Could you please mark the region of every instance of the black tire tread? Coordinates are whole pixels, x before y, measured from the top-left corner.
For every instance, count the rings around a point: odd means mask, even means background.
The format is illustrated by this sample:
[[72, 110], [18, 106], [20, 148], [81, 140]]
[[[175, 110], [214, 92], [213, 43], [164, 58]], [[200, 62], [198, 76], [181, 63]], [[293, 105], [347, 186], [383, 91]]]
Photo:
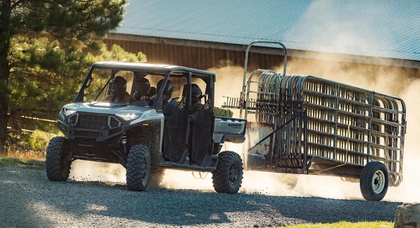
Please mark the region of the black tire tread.
[[[213, 173], [213, 186], [216, 192], [223, 193], [234, 194], [238, 192], [240, 188], [242, 183], [243, 171], [243, 163], [241, 157], [237, 153], [230, 151], [226, 151], [219, 153], [219, 157], [216, 169]], [[231, 184], [229, 177], [229, 172], [232, 165], [236, 165], [239, 169], [237, 178], [235, 183]]]
[[[47, 176], [50, 181], [67, 181], [70, 173], [71, 163], [71, 157], [69, 162], [62, 165], [63, 156], [68, 156], [69, 150], [69, 141], [65, 138], [60, 136], [56, 136], [51, 139], [47, 147], [46, 154], [46, 170]], [[61, 167], [64, 165], [65, 167]]]
[[[379, 162], [369, 162], [363, 169], [361, 174], [360, 181], [360, 188], [362, 195], [366, 200], [371, 201], [379, 201], [383, 199], [385, 197], [388, 187], [389, 180], [388, 179], [388, 172], [386, 167], [383, 163]], [[371, 181], [372, 183], [372, 178], [374, 174], [377, 170], [382, 170], [384, 173], [386, 180], [386, 182], [383, 191], [379, 194], [378, 194], [373, 191]]]
[[[150, 178], [151, 170], [151, 160], [149, 151], [147, 147], [143, 145], [137, 144], [139, 145], [133, 145], [130, 150], [128, 156], [126, 170], [126, 178], [127, 186], [128, 190], [138, 191], [142, 191], [146, 190]], [[145, 175], [143, 176], [141, 171], [145, 166]]]

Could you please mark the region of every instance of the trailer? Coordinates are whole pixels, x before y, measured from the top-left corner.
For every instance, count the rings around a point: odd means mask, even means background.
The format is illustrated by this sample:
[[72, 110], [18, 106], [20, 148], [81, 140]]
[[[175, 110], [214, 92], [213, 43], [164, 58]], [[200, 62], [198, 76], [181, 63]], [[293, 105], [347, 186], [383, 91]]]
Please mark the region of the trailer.
[[[245, 169], [284, 173], [339, 176], [346, 181], [359, 181], [361, 193], [366, 200], [379, 201], [383, 199], [389, 186], [397, 187], [403, 179], [404, 138], [406, 131], [406, 106], [402, 99], [373, 91], [310, 75], [286, 75], [287, 57], [287, 49], [281, 42], [255, 41], [248, 45], [246, 50], [242, 90], [239, 98], [227, 97], [223, 107], [239, 109], [240, 118], [247, 118], [247, 138], [249, 146], [244, 157]], [[258, 69], [248, 75], [247, 70], [249, 51], [253, 45], [279, 45], [284, 52], [283, 72], [279, 73], [272, 70]]]

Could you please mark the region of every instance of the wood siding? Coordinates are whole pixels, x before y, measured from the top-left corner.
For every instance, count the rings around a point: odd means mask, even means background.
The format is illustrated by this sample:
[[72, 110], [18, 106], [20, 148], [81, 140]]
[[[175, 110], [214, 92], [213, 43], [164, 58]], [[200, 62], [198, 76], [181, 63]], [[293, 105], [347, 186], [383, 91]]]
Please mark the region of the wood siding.
[[[236, 66], [243, 67], [245, 56], [245, 47], [236, 48], [236, 50], [231, 50], [223, 49], [223, 45], [219, 45], [215, 44], [211, 47], [201, 47], [198, 45], [188, 45], [188, 43], [178, 41], [168, 44], [169, 41], [147, 42], [143, 42], [139, 40], [130, 40], [131, 36], [121, 36], [120, 39], [104, 39], [109, 49], [113, 44], [117, 44], [127, 51], [135, 53], [142, 52], [148, 57], [148, 63], [179, 65], [200, 69], [207, 70], [211, 68], [219, 68], [227, 66]], [[309, 74], [319, 76], [325, 76], [325, 66], [334, 66], [334, 70], [328, 73], [335, 76], [336, 72], [349, 71], [356, 71], [357, 74], [373, 78], [383, 78], [384, 73], [390, 75], [390, 71], [402, 78], [401, 82], [414, 78], [420, 78], [420, 69], [417, 62], [408, 60], [384, 60], [380, 58], [344, 55], [335, 60], [334, 56], [324, 59], [317, 56], [321, 53], [311, 53], [293, 50], [289, 50], [287, 73], [304, 75]], [[283, 56], [275, 51], [266, 49], [265, 51], [254, 52], [250, 52], [248, 70], [251, 71], [257, 69], [274, 69], [281, 72], [283, 64]], [[178, 42], [184, 45], [177, 45]], [[322, 56], [326, 56], [324, 52]]]
[[[235, 66], [244, 66], [245, 51], [237, 51], [209, 48], [184, 46], [178, 45], [154, 43], [146, 43], [133, 41], [121, 40], [106, 39], [105, 42], [109, 48], [114, 44], [119, 45], [127, 51], [135, 53], [140, 52], [144, 53], [147, 57], [149, 63], [164, 64], [179, 65], [201, 69], [207, 69], [215, 67], [220, 67], [228, 65]], [[252, 64], [250, 68], [260, 68], [269, 69], [282, 64], [283, 57], [279, 55], [269, 55], [258, 53], [251, 53], [249, 59]]]

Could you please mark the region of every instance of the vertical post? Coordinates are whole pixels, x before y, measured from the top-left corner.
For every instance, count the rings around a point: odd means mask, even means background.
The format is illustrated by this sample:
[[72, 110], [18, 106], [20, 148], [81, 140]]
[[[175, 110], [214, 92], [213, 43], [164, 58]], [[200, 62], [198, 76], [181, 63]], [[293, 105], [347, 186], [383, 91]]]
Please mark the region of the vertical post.
[[284, 76], [286, 75], [287, 61], [287, 54], [288, 56], [287, 48], [283, 44], [279, 42], [267, 41], [260, 41], [256, 40], [252, 42], [247, 46], [245, 54], [244, 69], [243, 77], [242, 90], [240, 97], [240, 107], [241, 105], [240, 112], [240, 118], [242, 118], [242, 112], [243, 108], [247, 106], [246, 99], [247, 88], [246, 83], [246, 79], [249, 57], [249, 53], [250, 49], [253, 45], [258, 43], [265, 44], [276, 44], [280, 45], [283, 49], [284, 53], [283, 75]]

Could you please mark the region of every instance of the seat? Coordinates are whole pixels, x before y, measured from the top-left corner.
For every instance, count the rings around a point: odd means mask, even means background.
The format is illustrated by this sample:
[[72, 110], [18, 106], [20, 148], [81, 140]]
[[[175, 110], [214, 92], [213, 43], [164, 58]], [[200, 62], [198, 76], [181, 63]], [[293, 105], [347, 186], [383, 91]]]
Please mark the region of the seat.
[[191, 128], [190, 126], [191, 132], [190, 143], [191, 161], [197, 164], [201, 165], [206, 155], [210, 155], [211, 153], [212, 133], [211, 129], [212, 125], [213, 114], [210, 109], [202, 108], [204, 109], [198, 110], [191, 114], [195, 118], [190, 118], [191, 122]]
[[163, 154], [164, 158], [170, 161], [177, 162], [181, 161], [182, 154], [186, 151], [187, 147], [187, 137], [188, 123], [187, 112], [183, 109], [175, 109], [165, 122], [163, 138]]

